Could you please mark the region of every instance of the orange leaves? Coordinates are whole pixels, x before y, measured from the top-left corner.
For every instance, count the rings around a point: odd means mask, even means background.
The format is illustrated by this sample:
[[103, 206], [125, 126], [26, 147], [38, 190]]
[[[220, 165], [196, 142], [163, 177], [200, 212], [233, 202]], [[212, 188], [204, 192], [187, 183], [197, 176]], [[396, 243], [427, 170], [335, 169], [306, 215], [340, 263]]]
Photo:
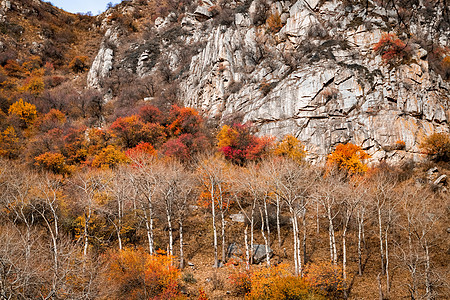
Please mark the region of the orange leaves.
[[420, 147], [424, 153], [428, 155], [435, 161], [443, 161], [447, 162], [450, 161], [450, 134], [442, 132], [440, 133], [435, 133], [431, 135], [426, 137], [424, 141], [420, 145]]
[[317, 263], [312, 263], [308, 264], [305, 268], [305, 280], [312, 286], [325, 292], [327, 296], [338, 297], [343, 290], [343, 286], [342, 269], [335, 265], [330, 262], [321, 262]]
[[0, 134], [0, 156], [6, 157], [12, 159], [12, 158], [16, 158], [19, 154], [20, 145], [19, 142], [19, 138], [18, 138], [15, 130], [13, 126], [9, 126], [1, 133]]
[[50, 171], [56, 174], [60, 174], [63, 175], [67, 174], [71, 171], [70, 170], [66, 164], [65, 159], [65, 158], [62, 154], [58, 153], [47, 152], [45, 153], [40, 155], [36, 157], [35, 158], [35, 165], [45, 170]]
[[86, 56], [75, 56], [69, 64], [69, 68], [75, 73], [81, 73], [87, 71], [89, 68], [88, 59], [90, 59]]
[[281, 20], [280, 14], [277, 12], [273, 14], [272, 14], [267, 18], [266, 23], [268, 27], [268, 30], [273, 33], [277, 33], [283, 26]]
[[237, 293], [241, 295], [245, 294], [245, 299], [325, 299], [323, 296], [316, 292], [316, 290], [305, 280], [297, 276], [292, 275], [288, 270], [288, 266], [281, 263], [280, 265], [268, 268], [261, 268], [257, 270], [250, 271], [240, 268], [229, 277], [232, 283], [235, 287]]
[[157, 151], [155, 149], [150, 143], [140, 142], [136, 147], [128, 149], [126, 152], [126, 155], [131, 158], [135, 158], [143, 156], [155, 156], [157, 155]]
[[180, 278], [180, 271], [172, 265], [173, 257], [159, 254], [153, 256], [141, 250], [134, 250], [129, 249], [116, 252], [111, 252], [108, 258], [109, 265], [105, 275], [110, 284], [111, 290], [110, 298], [115, 299], [172, 299], [180, 296], [178, 279]]
[[407, 44], [402, 41], [398, 38], [396, 34], [392, 33], [384, 33], [378, 43], [374, 47], [374, 51], [381, 56], [384, 62], [391, 64], [398, 63], [404, 60], [409, 59], [410, 55], [410, 49]]
[[350, 143], [345, 144], [341, 144], [337, 145], [335, 151], [328, 155], [328, 161], [327, 163], [329, 167], [335, 167], [346, 172], [351, 175], [365, 173], [368, 169], [367, 165], [363, 163], [363, 160], [370, 158], [368, 154], [358, 146]]

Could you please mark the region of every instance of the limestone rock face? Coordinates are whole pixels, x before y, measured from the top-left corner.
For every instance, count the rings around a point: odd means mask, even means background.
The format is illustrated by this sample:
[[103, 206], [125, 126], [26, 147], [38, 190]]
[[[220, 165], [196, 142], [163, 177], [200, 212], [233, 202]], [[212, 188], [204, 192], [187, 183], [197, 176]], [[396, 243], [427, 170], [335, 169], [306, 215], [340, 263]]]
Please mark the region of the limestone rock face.
[[104, 47], [100, 49], [94, 61], [88, 74], [88, 87], [100, 88], [100, 80], [109, 76], [110, 72], [112, 69], [113, 65], [114, 53], [113, 49]]
[[[186, 71], [178, 77], [179, 95], [186, 105], [199, 109], [206, 115], [220, 122], [240, 121], [254, 123], [259, 130], [258, 134], [279, 137], [288, 134], [293, 134], [306, 144], [310, 159], [321, 161], [339, 143], [351, 142], [360, 145], [370, 153], [374, 161], [386, 159], [393, 161], [412, 158], [420, 159], [420, 152], [418, 146], [423, 137], [434, 132], [449, 131], [450, 103], [450, 83], [431, 70], [427, 58], [427, 51], [413, 41], [408, 45], [411, 55], [408, 61], [391, 64], [386, 63], [372, 50], [386, 30], [386, 24], [394, 22], [395, 14], [375, 6], [368, 12], [364, 7], [346, 6], [340, 1], [299, 0], [295, 1], [266, 1], [268, 11], [279, 13], [282, 24], [281, 31], [271, 31], [267, 24], [257, 24], [258, 10], [264, 2], [254, 0], [246, 10], [237, 8], [231, 26], [213, 22], [214, 18], [205, 7], [213, 3], [206, 2], [191, 16], [187, 15], [181, 23], [185, 34], [179, 37], [176, 43], [164, 42], [159, 59], [168, 62], [171, 70], [179, 68], [186, 48], [194, 44], [202, 45], [182, 68]], [[96, 86], [99, 78], [107, 76], [114, 57], [112, 50], [102, 47], [92, 67], [89, 78], [89, 85]], [[419, 16], [410, 26], [411, 34], [427, 38], [431, 29], [427, 25], [441, 17], [436, 15], [428, 21]], [[138, 76], [144, 77], [155, 73], [160, 61], [146, 68], [138, 68]], [[434, 32], [434, 39], [446, 46], [450, 32]], [[149, 60], [149, 54], [142, 50], [139, 61]], [[400, 148], [395, 145], [401, 140], [406, 146]], [[418, 22], [425, 22], [423, 26], [417, 26]]]

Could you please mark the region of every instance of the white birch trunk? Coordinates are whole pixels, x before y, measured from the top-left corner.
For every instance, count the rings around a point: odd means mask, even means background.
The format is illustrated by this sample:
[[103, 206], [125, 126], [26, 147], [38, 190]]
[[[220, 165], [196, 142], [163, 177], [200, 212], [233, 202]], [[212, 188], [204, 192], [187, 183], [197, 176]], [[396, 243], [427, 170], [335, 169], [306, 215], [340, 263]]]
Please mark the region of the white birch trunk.
[[280, 217], [280, 200], [278, 195], [276, 195], [276, 215], [277, 229], [278, 241], [278, 245], [281, 249], [281, 234]]
[[181, 218], [179, 221], [179, 230], [180, 248], [180, 269], [182, 270], [184, 267], [184, 257], [183, 240], [183, 222]]

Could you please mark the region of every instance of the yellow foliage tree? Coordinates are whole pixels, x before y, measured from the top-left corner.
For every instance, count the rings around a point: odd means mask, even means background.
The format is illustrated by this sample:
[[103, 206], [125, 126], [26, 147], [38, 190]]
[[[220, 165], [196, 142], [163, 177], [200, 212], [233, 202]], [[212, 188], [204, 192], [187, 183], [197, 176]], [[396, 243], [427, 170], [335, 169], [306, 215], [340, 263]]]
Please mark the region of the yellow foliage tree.
[[220, 148], [226, 147], [232, 144], [234, 140], [236, 140], [239, 135], [239, 133], [234, 129], [227, 125], [224, 125], [219, 132], [217, 136], [217, 147]]
[[45, 170], [50, 171], [56, 174], [66, 175], [66, 174], [70, 173], [70, 169], [66, 164], [65, 158], [62, 154], [58, 153], [47, 152], [35, 157], [35, 165]]
[[35, 76], [28, 79], [22, 88], [22, 91], [28, 92], [32, 94], [33, 95], [38, 96], [44, 91], [45, 87], [44, 81], [43, 81], [42, 77], [38, 76]]
[[371, 157], [360, 147], [351, 143], [346, 144], [341, 144], [337, 145], [335, 151], [328, 155], [328, 161], [327, 163], [329, 167], [336, 167], [340, 170], [347, 172], [349, 175], [360, 174], [365, 173], [368, 169], [367, 165], [363, 161]]
[[299, 163], [303, 160], [306, 154], [306, 151], [304, 150], [304, 146], [298, 139], [291, 135], [287, 135], [276, 146], [274, 150], [274, 154], [278, 156], [288, 157], [289, 158]]
[[112, 145], [108, 145], [107, 147], [102, 149], [99, 154], [96, 155], [93, 160], [92, 165], [93, 166], [95, 167], [104, 169], [109, 168], [114, 168], [120, 164], [128, 163], [130, 161], [129, 160], [125, 153], [118, 149], [114, 146]]
[[24, 128], [26, 128], [33, 123], [36, 118], [37, 114], [36, 106], [32, 104], [23, 101], [23, 99], [19, 99], [19, 100], [11, 105], [8, 111], [9, 115], [13, 115], [17, 116], [20, 120], [22, 124], [20, 125]]

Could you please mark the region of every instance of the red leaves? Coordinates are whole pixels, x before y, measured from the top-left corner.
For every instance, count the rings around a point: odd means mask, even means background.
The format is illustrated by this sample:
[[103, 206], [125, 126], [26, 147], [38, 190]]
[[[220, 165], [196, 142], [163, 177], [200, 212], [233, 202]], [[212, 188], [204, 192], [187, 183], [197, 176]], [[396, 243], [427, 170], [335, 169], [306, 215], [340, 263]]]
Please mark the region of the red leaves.
[[192, 108], [184, 107], [186, 108], [181, 108], [177, 105], [173, 105], [170, 111], [168, 122], [169, 123], [168, 128], [171, 134], [176, 136], [187, 133], [194, 134], [200, 131], [203, 124], [203, 118], [199, 115], [197, 111]]
[[381, 56], [384, 62], [391, 64], [403, 61], [404, 60], [409, 59], [410, 55], [410, 49], [407, 44], [402, 41], [393, 33], [384, 33], [381, 38], [379, 42], [374, 46], [374, 51]]
[[227, 125], [223, 126], [217, 136], [218, 143], [217, 144], [219, 151], [229, 160], [236, 164], [241, 165], [250, 160], [254, 161], [260, 159], [267, 154], [268, 154], [273, 145], [273, 138], [269, 137], [257, 137], [252, 134], [249, 126], [240, 124], [235, 124], [231, 127]]

